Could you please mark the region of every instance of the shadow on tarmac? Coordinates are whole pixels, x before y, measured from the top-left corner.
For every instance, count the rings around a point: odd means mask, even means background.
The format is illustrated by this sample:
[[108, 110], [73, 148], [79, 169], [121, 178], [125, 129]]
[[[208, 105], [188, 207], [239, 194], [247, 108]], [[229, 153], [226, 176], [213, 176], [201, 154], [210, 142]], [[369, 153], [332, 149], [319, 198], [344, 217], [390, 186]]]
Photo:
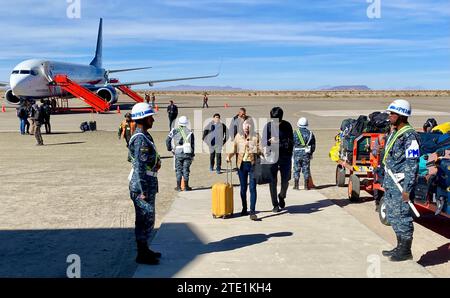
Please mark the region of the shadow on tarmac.
[[265, 234], [261, 233], [253, 234], [239, 235], [208, 243], [204, 243], [196, 233], [195, 229], [184, 223], [163, 223], [158, 234], [155, 239], [152, 249], [160, 251], [163, 255], [158, 266], [150, 266], [142, 265], [142, 270], [137, 271], [144, 277], [158, 277], [162, 278], [173, 277], [197, 257], [204, 254], [230, 251], [258, 244], [265, 242], [274, 237], [288, 237], [294, 234], [288, 231]]
[[447, 263], [450, 261], [450, 242], [448, 243], [443, 245], [433, 251], [430, 251], [421, 256], [421, 257], [417, 263], [425, 267], [430, 266], [438, 265], [442, 264]]
[[136, 270], [135, 255], [134, 229], [127, 228], [85, 229], [42, 230], [0, 230], [0, 277], [15, 278], [19, 277], [34, 278], [67, 278], [67, 269], [73, 262], [67, 262], [68, 255], [75, 254], [80, 257], [81, 268], [81, 277], [131, 277]]

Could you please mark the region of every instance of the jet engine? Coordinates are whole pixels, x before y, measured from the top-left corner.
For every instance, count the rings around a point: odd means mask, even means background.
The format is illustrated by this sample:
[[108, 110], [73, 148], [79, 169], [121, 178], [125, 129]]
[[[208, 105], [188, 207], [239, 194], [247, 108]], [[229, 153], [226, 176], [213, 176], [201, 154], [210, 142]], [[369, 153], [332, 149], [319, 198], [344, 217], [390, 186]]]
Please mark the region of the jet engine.
[[5, 94], [5, 98], [8, 103], [11, 104], [18, 105], [20, 103], [20, 99], [14, 95], [11, 89], [8, 89]]
[[116, 103], [118, 99], [118, 94], [114, 87], [109, 86], [107, 87], [103, 87], [99, 89], [96, 91], [97, 95], [103, 99], [111, 105]]

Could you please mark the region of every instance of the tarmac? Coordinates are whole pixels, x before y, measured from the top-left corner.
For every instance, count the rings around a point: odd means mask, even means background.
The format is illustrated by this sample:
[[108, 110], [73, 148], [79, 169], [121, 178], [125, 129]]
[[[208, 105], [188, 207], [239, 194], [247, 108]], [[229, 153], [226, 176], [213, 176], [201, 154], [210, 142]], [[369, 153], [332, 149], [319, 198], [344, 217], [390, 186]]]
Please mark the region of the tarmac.
[[250, 220], [248, 216], [240, 216], [241, 205], [238, 185], [234, 189], [234, 216], [226, 219], [213, 218], [211, 214], [211, 190], [198, 190], [194, 192], [182, 192], [175, 200], [152, 243], [150, 248], [163, 253], [160, 265], [155, 266], [139, 265], [134, 276], [135, 278], [162, 277], [203, 278], [211, 277], [224, 278], [335, 277], [432, 277], [430, 273], [413, 261], [394, 263], [381, 255], [381, 249], [391, 249], [391, 245], [359, 222], [353, 217], [317, 191], [290, 191], [286, 200], [288, 206], [279, 213], [273, 213], [268, 186], [258, 186], [257, 221]]

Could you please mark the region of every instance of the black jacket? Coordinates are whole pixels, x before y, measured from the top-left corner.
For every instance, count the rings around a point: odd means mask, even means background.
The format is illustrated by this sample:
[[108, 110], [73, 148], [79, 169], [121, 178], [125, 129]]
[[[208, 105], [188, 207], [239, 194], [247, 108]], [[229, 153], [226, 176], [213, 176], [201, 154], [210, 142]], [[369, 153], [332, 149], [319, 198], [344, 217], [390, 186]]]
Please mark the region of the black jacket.
[[283, 119], [279, 124], [278, 131], [273, 128], [274, 122], [267, 123], [264, 129], [263, 134], [263, 141], [265, 142], [264, 146], [270, 146], [272, 145], [269, 139], [276, 136], [279, 140], [279, 155], [280, 159], [285, 160], [292, 158], [294, 141], [292, 125], [288, 122]]

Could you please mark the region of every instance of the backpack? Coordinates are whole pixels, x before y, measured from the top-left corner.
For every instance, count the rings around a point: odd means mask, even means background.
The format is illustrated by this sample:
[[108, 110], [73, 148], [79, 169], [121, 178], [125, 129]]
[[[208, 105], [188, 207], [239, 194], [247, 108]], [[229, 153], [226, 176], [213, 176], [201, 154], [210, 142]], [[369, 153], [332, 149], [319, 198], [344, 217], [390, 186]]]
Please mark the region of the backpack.
[[374, 112], [369, 115], [369, 122], [367, 123], [366, 132], [384, 133], [388, 132], [390, 128], [390, 123], [388, 119], [389, 115], [390, 114], [383, 112]]
[[82, 122], [80, 125], [80, 130], [83, 132], [89, 131], [89, 126], [87, 122]]
[[354, 124], [350, 132], [350, 135], [353, 136], [358, 136], [364, 132], [367, 126], [368, 120], [367, 116], [361, 115], [360, 115]]
[[421, 132], [419, 133], [418, 133], [420, 141], [420, 151], [422, 155], [425, 154], [435, 153], [436, 151], [441, 150], [450, 149], [450, 134], [431, 133], [427, 133]]
[[350, 118], [346, 118], [348, 119], [344, 119], [341, 124], [340, 129], [342, 133], [342, 136], [346, 136], [351, 130], [356, 121], [357, 120]]

